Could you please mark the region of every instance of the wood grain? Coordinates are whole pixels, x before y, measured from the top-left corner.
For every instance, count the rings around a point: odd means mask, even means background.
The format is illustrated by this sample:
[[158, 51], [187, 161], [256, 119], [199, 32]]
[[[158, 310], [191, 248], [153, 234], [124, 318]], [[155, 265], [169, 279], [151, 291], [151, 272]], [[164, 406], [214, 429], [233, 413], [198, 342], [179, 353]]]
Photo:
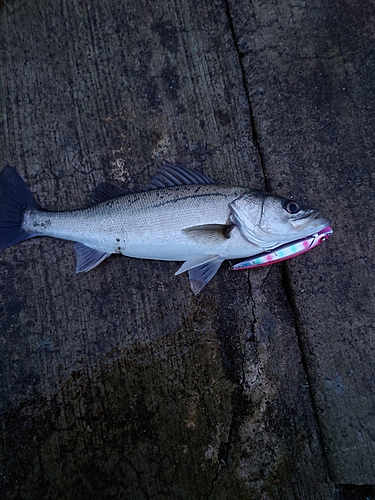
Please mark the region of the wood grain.
[[374, 136], [375, 114], [368, 104], [373, 98], [374, 59], [370, 55], [373, 45], [375, 11], [374, 6], [361, 1], [356, 4], [320, 1], [311, 12], [304, 2], [254, 3], [246, 9], [241, 2], [230, 3], [244, 70], [269, 187], [296, 196], [304, 195], [311, 205], [320, 207], [333, 219], [334, 238], [317, 251], [286, 263], [286, 284], [296, 316], [298, 333], [330, 471], [334, 481], [339, 484], [375, 484], [375, 416], [373, 410], [375, 398], [373, 379], [375, 368], [372, 353], [375, 347], [373, 318], [375, 308], [373, 270], [375, 255], [372, 239]]
[[[139, 0], [6, 2], [1, 10], [2, 105], [1, 166], [10, 163], [18, 169], [43, 207], [55, 210], [82, 207], [92, 189], [103, 180], [136, 188], [145, 186], [163, 159], [184, 163], [226, 183], [271, 189], [282, 194], [303, 194], [334, 217], [335, 234], [327, 244], [293, 263], [241, 273], [230, 273], [225, 264], [204, 291], [194, 298], [185, 275], [174, 277], [178, 264], [112, 257], [88, 274], [76, 275], [71, 243], [39, 237], [2, 252], [0, 263], [1, 350], [2, 489], [9, 498], [240, 498], [337, 499], [337, 483], [372, 484], [370, 443], [371, 363], [364, 346], [371, 345], [370, 269], [355, 251], [336, 253], [346, 225], [351, 231], [361, 212], [359, 200], [370, 192], [364, 179], [351, 207], [339, 210], [348, 194], [345, 175], [337, 173], [339, 163], [347, 174], [358, 131], [354, 100], [363, 103], [369, 87], [347, 99], [337, 85], [348, 73], [353, 52], [343, 52], [331, 68], [327, 52], [332, 40], [329, 23], [321, 33], [317, 28], [329, 7], [322, 3], [318, 12], [283, 1], [280, 5], [222, 1], [190, 3], [179, 0], [154, 3]], [[351, 140], [340, 153], [345, 137], [334, 143], [351, 115]], [[366, 23], [365, 38], [373, 32], [365, 19], [353, 14], [358, 29]], [[309, 39], [309, 58], [293, 61]], [[334, 74], [328, 89], [319, 73], [323, 67], [326, 75]], [[362, 436], [352, 440], [362, 420]], [[371, 111], [361, 108], [364, 117], [370, 119]], [[361, 235], [369, 229], [362, 220]], [[359, 374], [359, 359], [366, 369]], [[334, 121], [336, 133], [328, 133]]]

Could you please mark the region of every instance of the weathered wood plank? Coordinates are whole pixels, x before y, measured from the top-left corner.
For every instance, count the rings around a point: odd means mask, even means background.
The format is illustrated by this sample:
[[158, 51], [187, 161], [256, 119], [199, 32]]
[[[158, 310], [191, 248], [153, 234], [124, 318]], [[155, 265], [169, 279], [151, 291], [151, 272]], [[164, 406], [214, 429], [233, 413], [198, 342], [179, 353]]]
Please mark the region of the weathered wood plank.
[[[2, 309], [2, 447], [3, 489], [10, 498], [229, 498], [334, 499], [336, 490], [329, 480], [297, 336], [294, 313], [285, 293], [280, 267], [255, 271], [249, 280], [245, 273], [231, 274], [223, 267], [213, 282], [196, 298], [192, 295], [185, 276], [173, 277], [177, 264], [112, 258], [90, 273], [75, 276], [72, 244], [39, 238], [2, 252], [0, 264], [0, 301]], [[21, 172], [44, 207], [58, 209], [81, 207], [90, 191], [103, 179], [139, 188], [146, 184], [161, 158], [180, 161], [229, 183], [263, 187], [263, 172], [253, 135], [249, 103], [225, 2], [151, 2], [130, 0], [39, 2], [8, 2], [1, 12], [3, 59], [3, 162], [14, 164]]]
[[335, 233], [331, 240], [317, 251], [287, 264], [287, 280], [293, 299], [300, 338], [332, 478], [338, 483], [375, 484], [375, 417], [373, 409], [375, 401], [374, 376], [374, 278], [375, 253], [372, 237], [374, 203], [373, 186], [375, 141], [374, 136], [375, 115], [373, 106], [375, 65], [374, 58], [375, 11], [373, 3], [329, 1], [321, 0], [312, 6], [305, 2], [229, 2], [244, 71], [269, 187], [275, 190], [282, 189], [285, 194], [305, 195], [313, 206], [320, 206], [332, 217]]

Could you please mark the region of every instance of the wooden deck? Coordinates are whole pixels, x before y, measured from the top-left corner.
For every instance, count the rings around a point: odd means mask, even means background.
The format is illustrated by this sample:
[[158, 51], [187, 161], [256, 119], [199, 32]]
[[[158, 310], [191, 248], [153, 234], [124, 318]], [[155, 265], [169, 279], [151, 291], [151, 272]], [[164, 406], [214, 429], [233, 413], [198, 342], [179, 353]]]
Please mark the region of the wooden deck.
[[230, 1], [63, 0], [5, 1], [0, 9], [2, 86], [1, 165], [15, 165], [43, 207], [55, 210], [81, 208], [94, 187], [103, 181], [141, 188], [148, 182], [163, 159], [182, 163], [229, 184], [255, 187], [302, 199], [331, 217], [335, 235], [322, 246], [290, 262], [248, 272], [230, 273], [225, 263], [213, 281], [196, 297], [191, 293], [186, 275], [174, 276], [179, 264], [112, 257], [88, 274], [76, 275], [72, 243], [49, 239], [34, 239], [0, 253], [1, 359], [1, 489], [9, 499], [255, 499], [295, 499], [326, 500], [375, 498], [375, 253], [374, 249], [375, 9], [371, 2], [277, 0]]

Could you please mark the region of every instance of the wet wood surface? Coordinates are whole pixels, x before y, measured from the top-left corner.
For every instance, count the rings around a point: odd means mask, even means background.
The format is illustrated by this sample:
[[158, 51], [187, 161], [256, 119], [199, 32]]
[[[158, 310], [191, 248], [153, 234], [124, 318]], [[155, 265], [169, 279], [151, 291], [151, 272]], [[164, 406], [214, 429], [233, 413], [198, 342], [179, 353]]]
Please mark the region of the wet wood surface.
[[102, 180], [136, 189], [146, 185], [163, 159], [183, 163], [225, 183], [255, 187], [302, 199], [331, 217], [335, 233], [326, 244], [290, 262], [248, 272], [230, 273], [225, 263], [212, 281], [197, 297], [192, 294], [186, 275], [174, 276], [179, 264], [114, 256], [87, 274], [76, 275], [73, 244], [48, 238], [33, 239], [1, 252], [0, 269], [1, 353], [1, 489], [7, 498], [252, 499], [301, 499], [374, 498], [375, 471], [374, 358], [374, 245], [372, 239], [374, 196], [374, 7], [366, 2], [320, 1], [309, 7], [305, 2], [175, 1], [7, 1], [1, 8], [2, 87], [1, 168], [10, 163], [18, 169], [43, 207], [54, 210], [82, 208], [91, 192]]

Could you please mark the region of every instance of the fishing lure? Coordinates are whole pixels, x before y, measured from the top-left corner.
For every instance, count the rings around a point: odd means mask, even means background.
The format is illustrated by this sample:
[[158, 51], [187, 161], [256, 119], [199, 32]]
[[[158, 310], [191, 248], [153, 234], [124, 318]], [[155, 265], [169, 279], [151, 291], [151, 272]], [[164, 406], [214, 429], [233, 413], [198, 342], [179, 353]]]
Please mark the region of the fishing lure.
[[305, 238], [282, 245], [271, 251], [262, 253], [234, 265], [229, 268], [231, 270], [242, 270], [265, 266], [283, 261], [302, 254], [308, 251], [322, 243], [332, 235], [333, 231], [331, 227], [328, 226], [317, 233]]

